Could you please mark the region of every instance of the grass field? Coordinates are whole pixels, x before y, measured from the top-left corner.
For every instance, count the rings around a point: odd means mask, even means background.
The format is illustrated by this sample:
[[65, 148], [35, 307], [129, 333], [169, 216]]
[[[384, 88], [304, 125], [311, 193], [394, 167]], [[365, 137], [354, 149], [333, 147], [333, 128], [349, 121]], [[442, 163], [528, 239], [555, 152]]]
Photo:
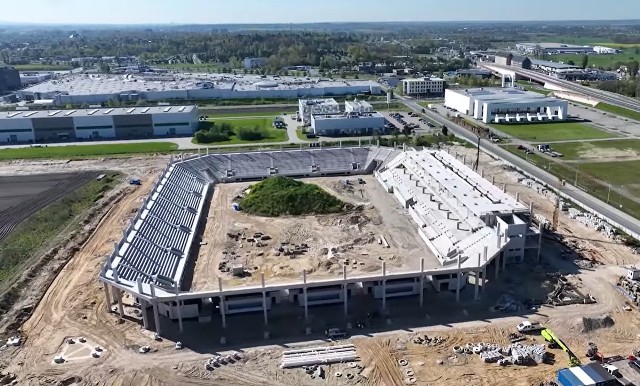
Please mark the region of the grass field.
[[296, 130], [296, 134], [299, 139], [306, 141], [317, 141], [318, 139], [316, 138], [312, 138], [310, 139], [306, 137], [306, 133], [304, 133], [301, 127], [298, 127]]
[[89, 208], [118, 182], [118, 173], [110, 173], [107, 177], [99, 181], [95, 180], [88, 183], [77, 190], [44, 208], [37, 212], [22, 223], [0, 244], [0, 286], [4, 286], [5, 282], [11, 279], [21, 272], [23, 267], [37, 251], [41, 249], [48, 241], [63, 231], [67, 233], [71, 231], [70, 226], [75, 218]]
[[[578, 174], [578, 187], [605, 202], [609, 201], [609, 204], [635, 217], [640, 219], [640, 203], [616, 192], [615, 189], [623, 189], [627, 194], [635, 197], [640, 194], [640, 186], [634, 185], [640, 181], [640, 161], [590, 163], [580, 163], [577, 170], [574, 165], [570, 165], [546, 159], [536, 154], [526, 155], [523, 151], [517, 150], [515, 146], [506, 146], [507, 150], [545, 170], [559, 178], [573, 185]], [[613, 192], [609, 193], [609, 183], [616, 187]]]
[[606, 156], [608, 155], [624, 157], [630, 155], [621, 152], [634, 152], [640, 154], [640, 140], [612, 140], [608, 141], [582, 142], [561, 143], [553, 144], [552, 149], [564, 155], [563, 160], [569, 160], [592, 159], [595, 157], [601, 157], [614, 158]]
[[214, 144], [232, 144], [253, 143], [276, 142], [284, 142], [288, 140], [288, 137], [286, 129], [275, 129], [273, 126], [273, 116], [265, 118], [234, 118], [232, 117], [220, 119], [211, 119], [209, 121], [223, 123], [221, 122], [229, 123], [234, 128], [248, 127], [250, 128], [257, 127], [265, 131], [266, 138], [255, 141], [246, 141], [231, 135], [231, 140], [211, 143]]
[[267, 112], [230, 112], [218, 113], [217, 110], [199, 109], [200, 115], [204, 115], [209, 117], [208, 120], [217, 120], [225, 118], [234, 118], [251, 117], [268, 118], [272, 119], [277, 116], [284, 114], [282, 113], [291, 114], [295, 114], [295, 110], [286, 110], [281, 113]]
[[498, 124], [492, 125], [495, 129], [512, 136], [524, 140], [539, 142], [565, 140], [582, 140], [606, 138], [614, 137], [614, 135], [582, 123], [568, 122], [559, 122], [557, 123], [525, 124]]
[[147, 142], [143, 143], [111, 144], [67, 146], [52, 146], [37, 148], [20, 148], [0, 149], [0, 160], [21, 159], [41, 159], [45, 158], [64, 159], [68, 159], [115, 155], [143, 153], [154, 153], [169, 152], [177, 150], [178, 145], [170, 142]]
[[601, 102], [594, 107], [596, 108], [613, 114], [640, 121], [640, 112], [617, 106]]
[[[634, 54], [633, 52], [625, 52], [618, 54], [604, 55], [589, 55], [588, 67], [594, 66], [601, 68], [613, 68], [613, 65], [617, 62], [628, 62], [632, 60], [636, 60], [639, 56]], [[560, 55], [553, 55], [548, 59], [557, 62], [563, 62], [567, 63], [572, 60], [577, 66], [581, 66], [582, 58], [583, 55], [565, 54]]]

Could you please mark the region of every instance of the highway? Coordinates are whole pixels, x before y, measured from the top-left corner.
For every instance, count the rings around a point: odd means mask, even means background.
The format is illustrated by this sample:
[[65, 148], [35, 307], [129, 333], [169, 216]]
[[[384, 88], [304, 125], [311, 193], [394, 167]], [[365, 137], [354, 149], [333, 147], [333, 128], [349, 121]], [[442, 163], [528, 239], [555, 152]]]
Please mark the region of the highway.
[[570, 81], [558, 79], [539, 72], [508, 66], [504, 66], [493, 63], [489, 63], [480, 65], [491, 70], [502, 70], [514, 72], [518, 75], [538, 82], [554, 84], [566, 90], [571, 91], [611, 104], [627, 108], [636, 111], [640, 111], [640, 102], [638, 100], [617, 94], [584, 86]]
[[[597, 212], [623, 227], [636, 238], [640, 238], [640, 221], [625, 213], [605, 203], [585, 192], [569, 184], [566, 184], [560, 188], [561, 192], [572, 200]], [[481, 140], [481, 149], [498, 157], [504, 160], [550, 187], [555, 187], [559, 185], [558, 178], [521, 158], [511, 153], [499, 146], [487, 140]], [[466, 139], [472, 143], [477, 143], [477, 136], [466, 129], [431, 111], [426, 108], [424, 115], [445, 126], [453, 133], [457, 136]], [[396, 97], [408, 107], [417, 113], [421, 113], [423, 107], [413, 100], [407, 99], [400, 96]]]

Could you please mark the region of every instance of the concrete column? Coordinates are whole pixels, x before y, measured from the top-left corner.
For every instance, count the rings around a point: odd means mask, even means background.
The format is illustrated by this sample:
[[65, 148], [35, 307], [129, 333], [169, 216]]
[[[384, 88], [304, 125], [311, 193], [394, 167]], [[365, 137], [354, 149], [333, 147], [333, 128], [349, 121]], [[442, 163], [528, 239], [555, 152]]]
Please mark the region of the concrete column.
[[155, 327], [156, 328], [156, 332], [159, 336], [161, 333], [161, 329], [159, 315], [157, 301], [155, 294], [155, 285], [152, 283], [150, 283], [151, 301], [153, 310]]
[[[176, 299], [176, 303], [178, 318], [179, 326], [179, 330], [181, 334], [183, 331], [183, 324], [181, 312], [181, 301], [178, 299]], [[175, 294], [178, 295], [179, 295], [179, 285], [176, 285], [175, 290]]]
[[308, 320], [308, 304], [307, 287], [306, 282], [307, 284], [306, 274], [306, 270], [303, 270], [303, 289], [304, 309], [304, 315], [305, 321]]
[[495, 265], [495, 278], [498, 279], [499, 277], [500, 258], [500, 257], [501, 256], [497, 255], [494, 261]]
[[382, 274], [383, 278], [382, 283], [382, 307], [383, 311], [386, 311], [386, 263], [384, 260], [382, 263]]
[[506, 257], [504, 256], [503, 255], [501, 259], [502, 261], [502, 271], [505, 271], [506, 267]]
[[486, 292], [485, 291], [486, 283], [487, 282], [486, 277], [487, 279], [486, 272], [487, 269], [486, 264], [483, 268], [482, 275], [482, 293]]
[[521, 193], [517, 192], [516, 193], [516, 202], [519, 202], [519, 194]]
[[424, 258], [421, 258], [420, 263], [420, 269], [421, 273], [420, 280], [420, 298], [419, 303], [421, 308], [423, 306], [424, 296], [424, 264], [425, 262]]
[[482, 169], [481, 172], [481, 177], [484, 178], [484, 169]]
[[495, 185], [495, 176], [492, 176], [492, 184]]
[[478, 269], [475, 273], [475, 281], [474, 296], [474, 300], [478, 300], [479, 294], [480, 272], [481, 274], [480, 266], [481, 268], [481, 253], [478, 253]]
[[533, 201], [531, 201], [529, 207], [529, 217], [528, 226], [532, 225], [531, 224], [532, 219], [534, 215], [533, 210], [534, 208]]
[[263, 309], [263, 314], [264, 322], [265, 326], [268, 326], [268, 316], [266, 298], [265, 280], [264, 276], [264, 272], [261, 272], [261, 283], [262, 289]]
[[141, 304], [142, 318], [143, 323], [143, 327], [148, 330], [148, 322], [146, 310], [147, 308], [147, 302], [143, 300], [140, 304]]
[[507, 186], [506, 182], [503, 186], [503, 192], [506, 193], [507, 191]]
[[346, 283], [347, 277], [347, 269], [346, 265], [343, 265], [343, 298], [344, 316], [347, 317], [348, 315], [348, 296], [347, 281]]
[[117, 297], [118, 307], [120, 318], [122, 318], [125, 316], [124, 311], [122, 299], [122, 291], [118, 289], [117, 290], [118, 295]]
[[464, 165], [466, 165], [466, 155], [463, 155], [463, 160], [462, 160]]
[[222, 279], [220, 276], [218, 279], [218, 284], [220, 295], [220, 308], [222, 324], [222, 328], [226, 330], [226, 313], [225, 308], [226, 308], [224, 295], [222, 293], [223, 289], [222, 288]]
[[105, 283], [104, 282], [104, 287], [106, 302], [107, 311], [110, 312], [111, 312], [111, 307], [110, 309], [111, 303], [111, 298], [109, 292], [109, 286]]
[[483, 249], [483, 261], [486, 263], [488, 259], [488, 246], [485, 245]]
[[458, 255], [457, 260], [457, 271], [456, 278], [457, 276], [456, 289], [456, 302], [459, 302], [460, 300], [460, 288], [461, 274], [460, 270], [461, 268], [461, 264], [460, 255]]
[[541, 245], [543, 232], [544, 230], [542, 224], [540, 224], [539, 227], [539, 237], [538, 244], [537, 257], [537, 261], [535, 261], [539, 264], [540, 263], [541, 249]]

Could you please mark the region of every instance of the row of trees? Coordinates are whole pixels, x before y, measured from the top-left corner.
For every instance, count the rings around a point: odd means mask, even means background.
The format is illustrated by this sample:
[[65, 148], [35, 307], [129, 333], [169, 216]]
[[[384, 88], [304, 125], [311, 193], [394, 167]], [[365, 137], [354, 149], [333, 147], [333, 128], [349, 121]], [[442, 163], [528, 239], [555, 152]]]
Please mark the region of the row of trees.
[[222, 122], [218, 123], [214, 122], [201, 122], [202, 128], [194, 134], [195, 142], [203, 144], [228, 141], [229, 141], [233, 135], [242, 140], [249, 141], [255, 141], [264, 139], [268, 137], [268, 133], [263, 129], [257, 126], [253, 127], [240, 127], [234, 129], [232, 125], [226, 122]]

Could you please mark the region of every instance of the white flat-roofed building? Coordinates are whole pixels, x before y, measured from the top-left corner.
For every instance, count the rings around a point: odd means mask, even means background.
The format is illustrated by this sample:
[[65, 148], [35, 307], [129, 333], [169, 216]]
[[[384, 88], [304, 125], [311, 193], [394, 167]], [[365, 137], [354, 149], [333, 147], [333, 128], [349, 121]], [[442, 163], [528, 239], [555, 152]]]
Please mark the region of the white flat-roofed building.
[[199, 127], [198, 110], [196, 106], [158, 106], [156, 107], [136, 107], [62, 110], [8, 111], [0, 113], [0, 142], [15, 143], [34, 143], [68, 141], [90, 139], [117, 139], [150, 138], [160, 136], [185, 136], [192, 135]]
[[600, 54], [616, 54], [621, 52], [621, 50], [609, 47], [601, 46], [594, 46], [593, 49], [595, 53]]
[[376, 112], [368, 112], [366, 113], [322, 114], [313, 114], [311, 118], [311, 126], [313, 133], [319, 136], [365, 135], [370, 135], [374, 133], [383, 134], [385, 127], [385, 120], [383, 116]]
[[524, 91], [513, 88], [482, 88], [478, 89], [455, 90], [447, 89], [445, 93], [445, 107], [452, 109], [486, 123], [509, 123], [553, 121], [559, 121], [566, 120], [568, 116], [568, 102], [555, 98], [532, 92]]
[[539, 54], [586, 54], [593, 53], [594, 51], [593, 47], [550, 42], [526, 42], [516, 44], [516, 50], [529, 54], [534, 54], [539, 51]]
[[426, 97], [442, 96], [446, 87], [444, 87], [445, 82], [444, 80], [436, 77], [424, 78], [415, 78], [402, 80], [404, 95], [415, 96], [428, 96]]
[[142, 99], [149, 101], [227, 99], [257, 99], [264, 98], [309, 99], [345, 95], [370, 94], [380, 94], [381, 88], [379, 84], [368, 80], [330, 80], [307, 77], [293, 77], [217, 74], [154, 74], [98, 74], [88, 75], [72, 74], [31, 86], [18, 91], [18, 95], [22, 100], [53, 99], [57, 105], [80, 105], [84, 103], [94, 104], [105, 103], [109, 101], [132, 102]]
[[311, 125], [311, 118], [313, 114], [336, 114], [340, 113], [340, 105], [332, 98], [328, 98], [324, 99], [303, 99], [299, 100], [299, 110], [298, 114], [302, 121], [303, 126]]
[[345, 101], [345, 113], [369, 113], [374, 112], [373, 106], [366, 101], [361, 101], [357, 100], [351, 101]]
[[494, 258], [504, 258], [506, 263], [518, 263], [523, 261], [526, 249], [537, 251], [539, 244], [539, 232], [529, 227], [526, 207], [444, 151], [425, 150], [421, 151], [412, 150], [403, 152], [374, 174], [377, 179], [389, 193], [393, 194], [416, 222], [421, 237], [444, 266], [459, 264], [463, 267], [479, 266], [490, 263]]

